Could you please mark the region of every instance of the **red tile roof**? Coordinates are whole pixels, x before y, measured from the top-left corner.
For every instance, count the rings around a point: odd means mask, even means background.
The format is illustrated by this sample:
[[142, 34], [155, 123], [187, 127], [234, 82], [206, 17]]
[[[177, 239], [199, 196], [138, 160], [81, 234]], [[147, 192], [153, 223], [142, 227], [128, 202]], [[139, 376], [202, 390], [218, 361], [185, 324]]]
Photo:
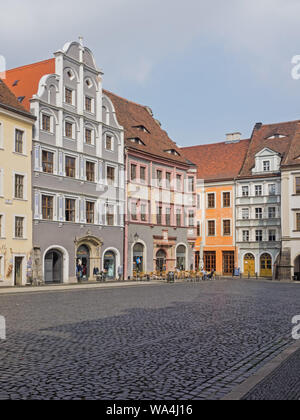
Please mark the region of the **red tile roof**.
[[[258, 123], [254, 128], [249, 148], [245, 160], [244, 164], [238, 177], [247, 177], [252, 176], [252, 170], [255, 165], [255, 155], [266, 147], [280, 154], [283, 160], [284, 161], [290, 148], [292, 140], [298, 127], [299, 121], [295, 121], [291, 122], [288, 122], [264, 125]], [[278, 135], [283, 136], [282, 138], [271, 138]]]
[[230, 143], [226, 142], [189, 147], [181, 149], [187, 159], [192, 160], [197, 166], [197, 178], [207, 180], [205, 181], [234, 179], [239, 173], [243, 164], [250, 142], [249, 140], [241, 140], [238, 142], [234, 142]]
[[[25, 97], [22, 103], [28, 111], [30, 108], [30, 102], [29, 102], [33, 95], [37, 93], [38, 89], [39, 82], [42, 77], [47, 74], [51, 74], [55, 73], [55, 58], [28, 65], [6, 71], [6, 77], [5, 81], [16, 97]], [[17, 84], [14, 86], [15, 82]]]
[[293, 137], [288, 153], [287, 153], [285, 158], [282, 163], [282, 166], [287, 166], [296, 165], [300, 166], [300, 121], [297, 125], [294, 137]]
[[[160, 126], [153, 117], [150, 110], [145, 106], [129, 101], [105, 90], [103, 92], [110, 98], [114, 105], [119, 123], [124, 127], [125, 131], [126, 146], [130, 149], [140, 152], [154, 155], [169, 160], [187, 165], [191, 164], [184, 156], [181, 149], [171, 140], [166, 132]], [[143, 144], [132, 143], [129, 139], [139, 138]], [[166, 152], [169, 150], [174, 150], [179, 154], [177, 156]], [[142, 131], [139, 127], [141, 126], [145, 127], [147, 131]]]
[[5, 83], [0, 79], [0, 107], [2, 106], [6, 108], [11, 109], [29, 117], [34, 119], [34, 116], [27, 111], [18, 100]]

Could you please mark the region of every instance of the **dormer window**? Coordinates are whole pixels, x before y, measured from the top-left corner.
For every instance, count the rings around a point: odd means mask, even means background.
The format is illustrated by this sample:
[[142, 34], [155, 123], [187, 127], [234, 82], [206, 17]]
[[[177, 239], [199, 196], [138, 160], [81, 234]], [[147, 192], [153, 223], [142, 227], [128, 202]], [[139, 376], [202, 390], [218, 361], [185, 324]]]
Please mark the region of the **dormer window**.
[[270, 161], [264, 161], [263, 164], [263, 171], [265, 172], [269, 172], [270, 170]]
[[140, 126], [135, 126], [133, 127], [139, 130], [147, 133], [150, 134], [149, 130], [144, 126], [142, 125], [138, 125]]
[[279, 139], [288, 137], [286, 135], [282, 135], [278, 133], [276, 133], [271, 136], [266, 138], [269, 139]]
[[131, 142], [136, 144], [145, 146], [145, 145], [140, 138], [132, 138], [128, 140], [132, 141]]
[[165, 152], [172, 155], [176, 156], [180, 156], [180, 154], [174, 149], [169, 149], [171, 150], [166, 150]]

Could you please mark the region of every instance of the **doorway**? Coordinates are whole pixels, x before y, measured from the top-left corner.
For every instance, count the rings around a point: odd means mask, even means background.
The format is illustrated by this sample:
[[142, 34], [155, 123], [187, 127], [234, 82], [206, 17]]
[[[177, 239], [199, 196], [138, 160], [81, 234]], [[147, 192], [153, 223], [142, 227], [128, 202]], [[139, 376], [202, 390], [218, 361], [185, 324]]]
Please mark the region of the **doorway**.
[[263, 277], [272, 277], [272, 257], [268, 254], [266, 253], [262, 255], [260, 259], [260, 276]]
[[245, 255], [244, 260], [244, 275], [250, 275], [250, 277], [255, 277], [255, 258], [253, 254], [249, 253]]
[[107, 251], [104, 256], [104, 269], [107, 275], [107, 278], [110, 279], [115, 279], [116, 277], [116, 257], [114, 252], [112, 251]]
[[297, 281], [300, 281], [300, 256], [299, 256], [295, 259], [294, 268], [294, 276], [296, 277]]
[[144, 272], [144, 245], [140, 243], [138, 243], [134, 245], [133, 252], [133, 270], [139, 272]]
[[224, 251], [223, 254], [223, 274], [226, 275], [232, 275], [234, 274], [235, 262], [235, 256], [234, 251]]
[[76, 262], [77, 266], [78, 264], [82, 266], [82, 279], [84, 280], [88, 280], [90, 276], [90, 252], [89, 248], [85, 245], [82, 245], [78, 248], [77, 253], [77, 257]]
[[56, 250], [51, 250], [46, 254], [45, 259], [45, 283], [62, 283], [63, 281], [63, 257], [60, 251]]
[[23, 268], [23, 257], [15, 257], [15, 261], [14, 278], [14, 285], [17, 286], [22, 286]]
[[163, 250], [159, 250], [156, 255], [156, 270], [160, 272], [166, 270], [166, 252]]

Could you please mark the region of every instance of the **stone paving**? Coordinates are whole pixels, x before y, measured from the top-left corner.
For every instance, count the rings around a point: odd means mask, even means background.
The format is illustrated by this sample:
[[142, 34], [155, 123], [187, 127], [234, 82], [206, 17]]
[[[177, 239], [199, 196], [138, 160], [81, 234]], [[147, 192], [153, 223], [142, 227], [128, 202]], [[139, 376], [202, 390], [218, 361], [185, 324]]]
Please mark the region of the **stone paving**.
[[47, 292], [0, 296], [0, 315], [5, 316], [7, 324], [7, 341], [0, 341], [0, 399], [100, 399], [104, 400], [195, 399], [220, 399], [292, 343], [292, 317], [300, 313], [300, 285], [290, 284], [230, 280], [215, 282], [143, 286], [59, 292]]

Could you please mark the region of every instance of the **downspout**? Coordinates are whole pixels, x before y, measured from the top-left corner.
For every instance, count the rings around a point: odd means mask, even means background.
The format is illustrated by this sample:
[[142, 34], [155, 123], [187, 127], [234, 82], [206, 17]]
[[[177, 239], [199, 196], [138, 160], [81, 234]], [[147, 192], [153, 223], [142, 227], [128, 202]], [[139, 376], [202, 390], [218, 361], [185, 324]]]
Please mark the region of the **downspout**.
[[126, 146], [125, 149], [125, 172], [124, 176], [125, 186], [125, 194], [124, 215], [124, 265], [124, 280], [127, 280], [128, 276], [128, 186], [127, 175], [128, 167], [127, 169], [128, 159], [128, 152]]

